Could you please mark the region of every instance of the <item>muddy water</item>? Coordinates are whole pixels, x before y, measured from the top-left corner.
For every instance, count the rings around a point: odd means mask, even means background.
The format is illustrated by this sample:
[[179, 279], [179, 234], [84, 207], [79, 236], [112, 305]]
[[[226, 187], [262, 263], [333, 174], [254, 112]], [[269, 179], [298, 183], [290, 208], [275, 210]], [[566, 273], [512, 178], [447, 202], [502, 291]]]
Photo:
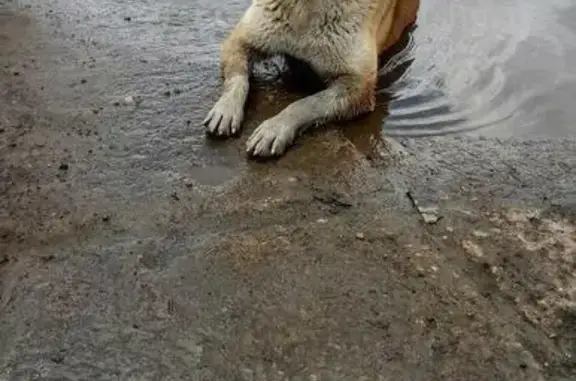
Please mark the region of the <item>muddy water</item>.
[[412, 61], [404, 77], [392, 87], [394, 99], [390, 104], [390, 116], [385, 124], [384, 133], [391, 135], [421, 136], [466, 131], [501, 137], [546, 135], [558, 137], [576, 135], [576, 109], [571, 105], [576, 94], [576, 26], [576, 3], [570, 0], [428, 0], [422, 2], [417, 29], [413, 32], [412, 45], [403, 58]]

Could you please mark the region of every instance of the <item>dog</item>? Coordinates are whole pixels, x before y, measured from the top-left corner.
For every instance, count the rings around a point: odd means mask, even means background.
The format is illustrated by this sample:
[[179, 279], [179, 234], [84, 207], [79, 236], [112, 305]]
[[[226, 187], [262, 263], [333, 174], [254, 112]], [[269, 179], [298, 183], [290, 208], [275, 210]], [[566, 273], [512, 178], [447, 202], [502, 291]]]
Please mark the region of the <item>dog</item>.
[[221, 74], [223, 78], [223, 89], [220, 97], [206, 117], [203, 123], [209, 135], [223, 137], [237, 135], [241, 130], [250, 83], [251, 64], [259, 53], [272, 54], [282, 54], [305, 62], [316, 72], [325, 84], [325, 89], [292, 103], [276, 115], [260, 124], [248, 139], [246, 145], [246, 152], [253, 157], [282, 156], [293, 143], [297, 136], [311, 126], [341, 120], [346, 120], [374, 110], [376, 87], [380, 55], [395, 44], [405, 30], [416, 22], [420, 0], [253, 0], [251, 5], [223, 43], [221, 50]]

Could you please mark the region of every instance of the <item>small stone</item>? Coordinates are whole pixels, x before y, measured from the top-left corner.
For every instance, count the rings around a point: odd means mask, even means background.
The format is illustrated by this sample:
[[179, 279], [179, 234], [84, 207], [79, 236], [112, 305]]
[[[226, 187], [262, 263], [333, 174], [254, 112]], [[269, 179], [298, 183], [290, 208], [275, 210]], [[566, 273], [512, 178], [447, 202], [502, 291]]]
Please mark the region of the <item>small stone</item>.
[[321, 219], [317, 219], [316, 222], [322, 224], [324, 224], [328, 222], [328, 220], [323, 218], [319, 218]]
[[478, 238], [486, 238], [490, 236], [488, 233], [481, 231], [477, 230], [473, 232], [473, 235]]
[[188, 188], [192, 188], [194, 185], [194, 184], [193, 180], [186, 178], [183, 182], [186, 187]]
[[428, 207], [426, 208], [419, 208], [419, 210], [424, 221], [428, 224], [435, 224], [440, 220], [440, 216], [438, 214], [438, 208], [436, 207]]
[[484, 253], [481, 247], [471, 241], [463, 241], [462, 245], [465, 250], [471, 255], [478, 258], [484, 257]]
[[365, 239], [365, 235], [362, 233], [356, 233], [356, 239], [360, 240], [364, 240]]

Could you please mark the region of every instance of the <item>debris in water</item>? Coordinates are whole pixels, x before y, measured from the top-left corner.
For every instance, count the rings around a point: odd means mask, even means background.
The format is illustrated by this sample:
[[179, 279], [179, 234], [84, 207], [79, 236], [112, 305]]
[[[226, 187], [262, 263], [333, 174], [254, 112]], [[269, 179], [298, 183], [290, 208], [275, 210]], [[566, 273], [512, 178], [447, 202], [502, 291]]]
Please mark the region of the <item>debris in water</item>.
[[412, 204], [418, 211], [422, 217], [425, 223], [430, 224], [436, 224], [443, 217], [438, 215], [440, 209], [436, 206], [421, 207], [418, 201], [409, 190], [406, 194], [410, 200]]

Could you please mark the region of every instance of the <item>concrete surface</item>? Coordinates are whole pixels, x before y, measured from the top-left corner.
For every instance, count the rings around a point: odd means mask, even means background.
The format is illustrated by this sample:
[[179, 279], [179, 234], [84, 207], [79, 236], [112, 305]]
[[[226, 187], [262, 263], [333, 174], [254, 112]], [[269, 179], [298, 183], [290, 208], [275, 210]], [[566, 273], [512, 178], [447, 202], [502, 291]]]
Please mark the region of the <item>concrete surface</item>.
[[[281, 73], [273, 63], [262, 71], [273, 84], [264, 81], [254, 89], [243, 138], [226, 142], [207, 142], [199, 124], [219, 93], [217, 46], [249, 1], [2, 0], [0, 10], [0, 380], [371, 380], [568, 381], [576, 378], [576, 143], [573, 133], [504, 139], [463, 135], [441, 137], [381, 139], [382, 119], [389, 111], [385, 105], [361, 120], [308, 134], [281, 160], [265, 163], [249, 162], [243, 155], [244, 140], [257, 123], [298, 97], [274, 85]], [[427, 223], [411, 201], [434, 208]]]

